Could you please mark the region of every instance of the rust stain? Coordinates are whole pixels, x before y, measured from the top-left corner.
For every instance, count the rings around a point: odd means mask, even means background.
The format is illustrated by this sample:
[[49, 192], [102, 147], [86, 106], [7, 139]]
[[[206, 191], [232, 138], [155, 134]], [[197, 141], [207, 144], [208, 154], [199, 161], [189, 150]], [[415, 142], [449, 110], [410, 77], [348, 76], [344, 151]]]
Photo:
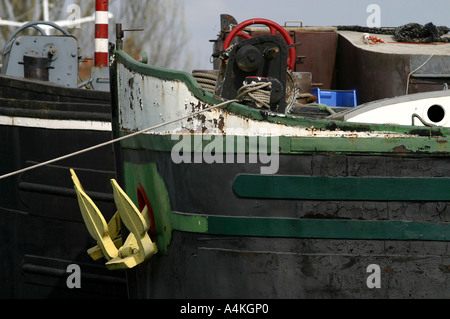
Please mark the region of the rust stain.
[[393, 148], [394, 152], [399, 153], [407, 153], [410, 151], [403, 145], [401, 145]]
[[393, 274], [394, 272], [394, 271], [391, 267], [387, 266], [382, 270], [385, 272], [389, 274]]
[[224, 126], [224, 116], [222, 115], [219, 116], [219, 122], [218, 120], [217, 126], [219, 129], [220, 130], [223, 132]]
[[357, 263], [357, 260], [355, 258], [351, 258], [350, 261], [343, 265], [342, 268], [343, 269], [351, 268], [353, 266]]
[[275, 264], [278, 266], [279, 265], [279, 261], [276, 255], [275, 255], [271, 258], [273, 259]]
[[436, 142], [437, 142], [439, 146], [441, 151], [446, 151], [447, 149], [447, 140], [436, 140]]
[[440, 265], [439, 268], [442, 272], [446, 273], [450, 273], [450, 265]]

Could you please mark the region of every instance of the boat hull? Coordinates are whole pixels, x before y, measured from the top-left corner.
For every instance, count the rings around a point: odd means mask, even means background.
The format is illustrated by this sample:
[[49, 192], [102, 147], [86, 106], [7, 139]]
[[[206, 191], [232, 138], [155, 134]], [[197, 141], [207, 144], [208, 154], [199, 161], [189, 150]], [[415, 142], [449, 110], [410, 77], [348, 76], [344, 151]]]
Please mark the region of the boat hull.
[[[167, 247], [144, 264], [129, 271], [130, 297], [141, 298], [447, 298], [450, 292], [447, 283], [449, 258], [447, 244], [449, 237], [448, 211], [446, 195], [435, 200], [408, 200], [406, 192], [398, 195], [404, 199], [351, 200], [347, 198], [335, 199], [333, 193], [324, 194], [327, 199], [311, 199], [309, 194], [298, 195], [298, 199], [284, 198], [246, 198], [236, 193], [236, 184], [242, 174], [259, 173], [260, 166], [255, 164], [215, 164], [187, 163], [173, 164], [169, 152], [141, 151], [137, 161], [137, 150], [124, 150], [125, 187], [133, 199], [137, 183], [143, 183], [156, 214], [170, 207], [169, 224], [163, 216], [155, 215], [157, 229], [172, 229], [166, 238], [160, 237], [158, 243], [167, 242]], [[416, 181], [425, 178], [438, 178], [448, 171], [448, 160], [439, 157], [430, 163], [425, 158], [394, 156], [359, 156], [306, 154], [299, 156], [280, 155], [280, 170], [276, 175], [264, 177], [272, 178], [289, 176], [366, 179], [368, 175], [377, 178], [392, 176], [417, 176]], [[380, 287], [371, 286], [372, 265], [380, 266]], [[190, 223], [194, 217], [200, 225]]]
[[[158, 255], [141, 267], [129, 271], [130, 298], [213, 298], [228, 299], [232, 298], [245, 299], [350, 298], [421, 298], [448, 298], [450, 292], [448, 286], [448, 268], [449, 262], [447, 244], [443, 242], [368, 240], [359, 240], [271, 238], [245, 237], [195, 234], [175, 231], [173, 235], [173, 242], [168, 255]], [[379, 265], [379, 288], [373, 284], [373, 265]]]
[[448, 279], [449, 201], [450, 192], [448, 130], [441, 127], [348, 123], [337, 120], [320, 120], [273, 113], [233, 103], [221, 108], [208, 109], [207, 105], [220, 102], [204, 91], [187, 74], [159, 69], [132, 61], [124, 52], [117, 52], [112, 81], [114, 135], [119, 138], [142, 129], [141, 134], [120, 141], [116, 159], [117, 175], [130, 198], [138, 205], [136, 187], [142, 184], [154, 212], [158, 253], [148, 261], [128, 271], [129, 295], [136, 298], [446, 298], [449, 293], [446, 283]]
[[[0, 296], [4, 298], [121, 298], [127, 296], [124, 274], [107, 272], [102, 263], [93, 263], [85, 251], [96, 244], [90, 237], [79, 213], [77, 201], [72, 182], [67, 174], [68, 168], [78, 168], [79, 174], [83, 176], [94, 197], [107, 216], [112, 215], [115, 210], [108, 179], [115, 177], [112, 146], [85, 153], [0, 180], [0, 231], [3, 243], [0, 254], [4, 257], [0, 267]], [[5, 174], [53, 159], [111, 139], [110, 93], [106, 92], [67, 88], [49, 83], [9, 77], [0, 77], [0, 175]], [[70, 289], [66, 281], [72, 273], [67, 269], [73, 264], [80, 266], [82, 287]]]

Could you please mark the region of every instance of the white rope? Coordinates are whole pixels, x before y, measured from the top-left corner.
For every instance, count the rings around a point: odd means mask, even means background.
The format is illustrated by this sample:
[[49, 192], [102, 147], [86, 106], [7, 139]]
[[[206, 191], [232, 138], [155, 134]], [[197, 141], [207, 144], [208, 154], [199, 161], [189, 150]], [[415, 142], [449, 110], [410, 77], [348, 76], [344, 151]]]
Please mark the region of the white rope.
[[434, 56], [434, 52], [433, 54], [431, 54], [425, 62], [417, 68], [408, 74], [406, 86], [406, 93], [404, 94], [408, 95], [409, 87], [410, 76], [414, 73], [420, 69], [426, 64], [427, 64], [430, 59]]
[[208, 92], [213, 93], [214, 93], [215, 88], [217, 79], [217, 75], [215, 74], [205, 72], [197, 71], [193, 71], [192, 74], [196, 80], [201, 86], [204, 89]]
[[152, 130], [185, 119], [199, 114], [222, 106], [233, 102], [237, 102], [240, 100], [235, 99], [223, 102], [219, 104], [208, 107], [202, 110], [197, 111], [185, 116], [147, 128], [112, 140], [89, 147], [66, 155], [44, 162], [22, 169], [12, 172], [0, 176], [0, 180], [8, 177], [41, 167], [62, 160], [96, 149], [135, 136]]
[[[247, 101], [255, 102], [259, 108], [260, 107], [263, 106], [270, 109], [270, 98], [271, 90], [270, 92], [271, 86], [271, 82], [261, 82], [259, 83], [253, 82], [249, 84], [245, 84], [239, 88], [236, 99]], [[268, 88], [268, 91], [263, 89]]]

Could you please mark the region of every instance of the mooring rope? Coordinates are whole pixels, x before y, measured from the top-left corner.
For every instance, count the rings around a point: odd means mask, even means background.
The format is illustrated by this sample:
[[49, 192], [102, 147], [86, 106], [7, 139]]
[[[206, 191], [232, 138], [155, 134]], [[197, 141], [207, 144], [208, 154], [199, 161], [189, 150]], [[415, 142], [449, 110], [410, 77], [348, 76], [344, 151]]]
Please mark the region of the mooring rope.
[[249, 84], [245, 84], [241, 87], [238, 90], [236, 99], [239, 99], [244, 101], [248, 101], [256, 103], [259, 108], [263, 106], [270, 109], [270, 98], [271, 90], [270, 92], [271, 86], [271, 82], [261, 82], [257, 83], [253, 82]]
[[429, 61], [435, 54], [433, 54], [435, 53], [431, 54], [425, 62], [417, 68], [409, 73], [407, 78], [406, 85], [406, 93], [404, 94], [408, 95], [409, 91], [409, 88], [410, 76], [417, 71], [427, 64]]
[[201, 87], [207, 91], [207, 92], [214, 93], [216, 83], [217, 79], [217, 74], [211, 73], [212, 72], [199, 71], [193, 70], [192, 74]]
[[81, 154], [87, 152], [112, 144], [116, 142], [130, 138], [137, 135], [142, 134], [160, 127], [174, 123], [179, 121], [202, 113], [234, 102], [240, 102], [236, 99], [232, 99], [206, 108], [192, 113], [188, 115], [166, 122], [132, 133], [118, 138], [89, 147], [63, 156], [59, 157], [25, 168], [5, 174], [0, 176], [0, 180], [15, 175], [31, 170], [62, 160]]

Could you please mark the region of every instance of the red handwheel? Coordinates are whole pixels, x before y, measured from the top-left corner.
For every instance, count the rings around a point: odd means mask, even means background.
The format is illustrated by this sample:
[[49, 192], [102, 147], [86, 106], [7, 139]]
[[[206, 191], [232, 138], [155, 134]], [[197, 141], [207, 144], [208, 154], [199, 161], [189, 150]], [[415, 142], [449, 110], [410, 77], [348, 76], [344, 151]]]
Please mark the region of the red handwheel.
[[235, 27], [231, 31], [226, 38], [223, 44], [223, 50], [227, 50], [230, 45], [231, 41], [234, 37], [239, 36], [248, 39], [252, 37], [243, 31], [244, 28], [250, 25], [258, 24], [262, 24], [268, 26], [270, 31], [270, 35], [276, 35], [277, 31], [281, 33], [287, 44], [289, 48], [289, 56], [287, 62], [287, 66], [292, 72], [294, 69], [296, 58], [296, 52], [293, 41], [288, 32], [282, 27], [276, 23], [270, 20], [261, 18], [257, 18], [244, 21], [240, 23]]

